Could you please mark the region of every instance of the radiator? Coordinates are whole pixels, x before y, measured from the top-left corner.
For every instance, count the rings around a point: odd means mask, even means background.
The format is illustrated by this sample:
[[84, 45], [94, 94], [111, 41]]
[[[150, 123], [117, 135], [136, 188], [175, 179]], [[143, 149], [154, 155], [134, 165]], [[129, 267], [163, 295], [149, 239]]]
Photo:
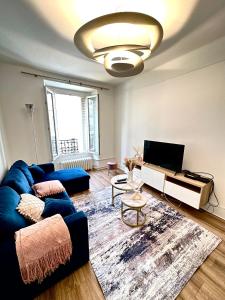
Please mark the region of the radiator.
[[55, 170], [66, 169], [78, 167], [80, 167], [86, 170], [91, 170], [93, 167], [93, 158], [89, 156], [83, 155], [77, 155], [77, 156], [70, 157], [72, 156], [66, 157], [60, 157], [58, 158], [53, 162], [55, 167]]

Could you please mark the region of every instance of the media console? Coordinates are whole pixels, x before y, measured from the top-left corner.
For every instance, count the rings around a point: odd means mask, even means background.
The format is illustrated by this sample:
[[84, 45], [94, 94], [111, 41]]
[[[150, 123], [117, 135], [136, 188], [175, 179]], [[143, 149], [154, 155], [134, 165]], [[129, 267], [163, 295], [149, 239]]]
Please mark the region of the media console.
[[145, 163], [139, 166], [140, 167], [141, 177], [144, 183], [172, 197], [197, 209], [205, 205], [208, 201], [208, 200], [212, 186], [212, 182], [206, 183], [191, 179], [186, 177], [181, 173], [175, 175], [174, 172], [155, 165]]

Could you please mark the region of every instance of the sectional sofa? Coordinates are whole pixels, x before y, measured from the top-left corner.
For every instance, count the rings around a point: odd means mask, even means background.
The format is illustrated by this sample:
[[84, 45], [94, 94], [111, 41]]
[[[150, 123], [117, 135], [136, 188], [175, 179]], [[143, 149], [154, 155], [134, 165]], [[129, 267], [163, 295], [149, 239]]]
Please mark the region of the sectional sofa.
[[73, 213], [63, 218], [70, 232], [73, 248], [71, 259], [67, 264], [59, 267], [52, 275], [48, 277], [41, 283], [24, 284], [21, 278], [16, 252], [14, 235], [15, 231], [32, 224], [17, 212], [16, 208], [20, 200], [20, 194], [25, 193], [33, 193], [31, 188], [33, 184], [39, 181], [52, 180], [60, 180], [67, 191], [56, 195], [50, 195], [53, 198], [72, 201], [67, 193], [71, 194], [85, 190], [89, 188], [89, 175], [83, 169], [79, 168], [64, 170], [54, 171], [54, 165], [50, 163], [39, 165], [43, 172], [37, 176], [27, 164], [23, 161], [18, 161], [14, 163], [5, 176], [0, 186], [0, 273], [1, 299], [31, 299], [70, 273], [84, 264], [89, 260], [88, 232], [87, 219], [86, 215], [81, 211]]

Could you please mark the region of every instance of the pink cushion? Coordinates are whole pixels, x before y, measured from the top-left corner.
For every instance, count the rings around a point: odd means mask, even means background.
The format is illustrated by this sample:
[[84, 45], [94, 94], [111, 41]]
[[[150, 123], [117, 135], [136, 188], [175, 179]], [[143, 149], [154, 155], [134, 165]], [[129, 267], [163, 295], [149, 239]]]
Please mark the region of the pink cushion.
[[36, 196], [41, 198], [44, 197], [55, 194], [60, 193], [65, 191], [65, 189], [62, 184], [59, 180], [54, 180], [50, 181], [47, 181], [39, 183], [36, 184], [32, 186], [32, 187], [34, 191]]

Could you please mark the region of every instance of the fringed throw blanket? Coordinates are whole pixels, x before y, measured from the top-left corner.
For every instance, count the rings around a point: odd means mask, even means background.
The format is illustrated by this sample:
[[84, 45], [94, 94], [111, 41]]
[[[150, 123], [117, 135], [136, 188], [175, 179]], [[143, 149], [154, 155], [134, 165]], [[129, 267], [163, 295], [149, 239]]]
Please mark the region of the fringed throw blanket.
[[25, 284], [27, 284], [37, 280], [39, 283], [43, 281], [45, 277], [49, 275], [58, 268], [60, 264], [65, 264], [69, 260], [72, 253], [72, 244], [69, 231], [61, 215], [57, 214], [49, 218], [47, 218], [33, 225], [21, 229], [15, 233], [16, 245], [16, 249], [22, 278]]

